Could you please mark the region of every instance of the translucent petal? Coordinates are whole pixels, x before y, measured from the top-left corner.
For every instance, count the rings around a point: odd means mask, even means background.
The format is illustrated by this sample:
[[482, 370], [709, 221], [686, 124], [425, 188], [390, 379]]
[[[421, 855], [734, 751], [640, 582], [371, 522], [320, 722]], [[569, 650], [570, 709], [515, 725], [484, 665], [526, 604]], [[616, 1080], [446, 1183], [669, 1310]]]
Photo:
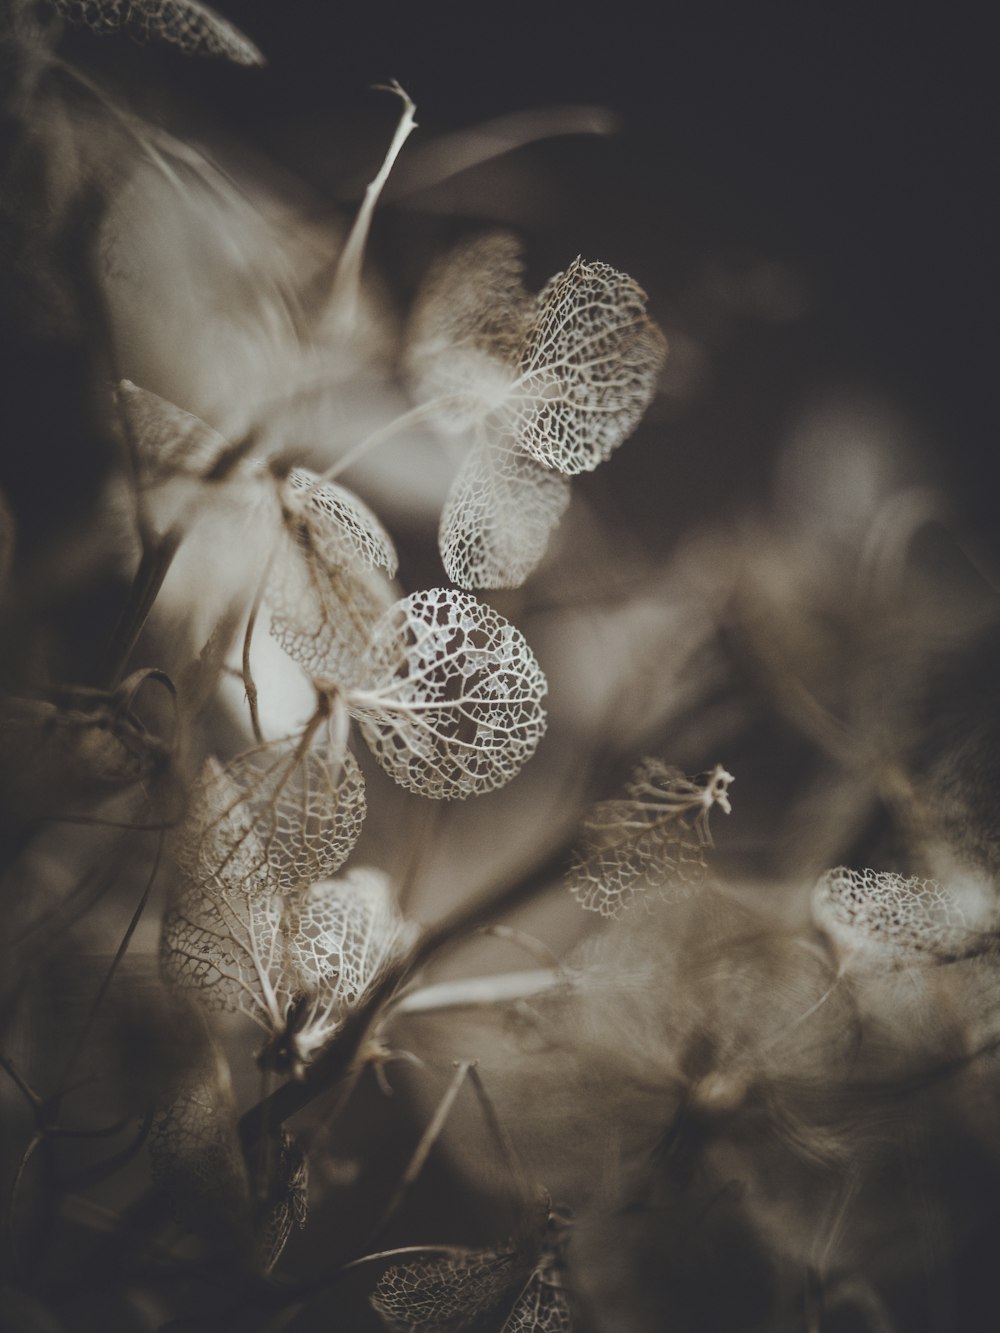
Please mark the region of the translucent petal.
[[160, 967], [166, 983], [177, 990], [191, 992], [201, 1005], [210, 1011], [243, 1011], [265, 1027], [272, 1012], [268, 992], [270, 988], [265, 961], [275, 955], [274, 943], [279, 939], [282, 912], [280, 903], [271, 898], [254, 899], [240, 895], [229, 900], [220, 893], [213, 896], [203, 886], [184, 880], [164, 916], [160, 948]]
[[226, 20], [198, 0], [49, 0], [69, 22], [84, 26], [96, 33], [106, 33], [125, 28], [144, 39], [157, 38], [176, 46], [186, 54], [219, 56], [241, 65], [259, 65], [264, 63], [264, 57], [251, 41]]
[[290, 963], [297, 971], [304, 987], [334, 997], [341, 1006], [355, 1005], [410, 934], [397, 908], [387, 875], [374, 868], [356, 868], [340, 880], [314, 883], [297, 913], [290, 935]]
[[192, 881], [228, 895], [294, 891], [333, 874], [348, 856], [359, 836], [366, 812], [364, 781], [353, 755], [345, 749], [338, 763], [321, 742], [299, 756], [299, 737], [268, 744], [230, 762], [224, 769], [212, 759], [206, 765], [177, 838], [178, 859]]
[[453, 483], [441, 517], [439, 541], [443, 563], [450, 579], [463, 588], [511, 588], [521, 586], [542, 559], [552, 532], [566, 510], [570, 497], [568, 479], [542, 466], [518, 447], [511, 437], [496, 431], [483, 432], [465, 459]]
[[512, 1244], [497, 1250], [474, 1250], [391, 1267], [381, 1277], [371, 1298], [371, 1303], [389, 1329], [408, 1333], [412, 1330], [422, 1333], [457, 1333], [468, 1328], [475, 1319], [495, 1307], [516, 1278], [521, 1259], [518, 1246]]
[[140, 468], [140, 481], [153, 484], [181, 476], [199, 478], [208, 473], [228, 447], [226, 439], [196, 416], [183, 410], [167, 400], [126, 380], [121, 380], [116, 391], [116, 398], [124, 418], [123, 427]]
[[934, 880], [866, 869], [858, 871], [840, 867], [824, 872], [815, 886], [812, 902], [813, 918], [844, 954], [862, 951], [906, 961], [944, 961], [976, 952], [983, 942], [982, 930], [989, 925], [972, 901], [967, 902]]
[[269, 1186], [263, 1208], [257, 1244], [257, 1255], [260, 1268], [265, 1274], [271, 1272], [281, 1255], [294, 1228], [304, 1228], [308, 1211], [308, 1166], [306, 1157], [287, 1131], [282, 1131], [277, 1142], [268, 1145], [272, 1157]]
[[568, 1298], [553, 1264], [543, 1262], [534, 1270], [501, 1329], [501, 1333], [572, 1333], [574, 1322]]
[[331, 481], [320, 481], [317, 474], [303, 468], [295, 468], [287, 476], [283, 499], [283, 510], [286, 520], [298, 535], [302, 528], [306, 529], [305, 538], [310, 548], [329, 563], [352, 559], [370, 569], [380, 568], [393, 578], [398, 566], [398, 558], [391, 538], [375, 514], [350, 490]]
[[541, 701], [547, 689], [545, 678], [523, 636], [494, 610], [466, 593], [436, 588], [403, 599], [383, 617], [376, 628], [365, 687], [345, 692], [346, 703], [378, 761], [397, 782], [418, 794], [436, 798], [461, 798], [495, 789], [511, 780], [533, 753], [546, 727]]
[[595, 469], [629, 436], [651, 400], [667, 349], [663, 336], [645, 311], [646, 295], [631, 278], [603, 263], [587, 263], [578, 258], [565, 272], [552, 278], [538, 297], [537, 313], [520, 352], [517, 383], [509, 409], [509, 424], [522, 448], [543, 464], [569, 474]]
[[715, 803], [729, 812], [728, 785], [733, 779], [720, 765], [700, 779], [689, 780], [680, 770], [648, 757], [635, 769], [621, 797], [597, 803], [585, 819], [568, 876], [569, 888], [583, 907], [606, 916], [619, 917], [639, 895], [653, 893], [668, 901], [685, 893], [702, 879], [706, 870], [705, 847], [711, 843], [707, 816]]
[[424, 402], [446, 399], [436, 420], [442, 429], [459, 433], [492, 409], [505, 395], [511, 383], [517, 351], [525, 336], [534, 303], [524, 289], [521, 243], [511, 234], [498, 231], [459, 245], [430, 270], [417, 299], [408, 330], [407, 366], [417, 398]]
[[316, 484], [316, 476], [301, 468], [290, 473], [282, 494], [283, 542], [277, 553], [268, 582], [266, 597], [271, 615], [270, 631], [283, 650], [314, 677], [327, 677], [342, 685], [357, 679], [367, 654], [374, 625], [396, 598], [391, 581], [398, 563], [393, 543], [375, 515], [351, 492], [332, 483]]
[[166, 1191], [178, 1220], [197, 1229], [246, 1225], [250, 1215], [250, 1195], [249, 1182], [238, 1136], [236, 1108], [227, 1071], [220, 1056], [188, 1072], [168, 1104], [156, 1112], [151, 1123], [148, 1142], [153, 1179]]

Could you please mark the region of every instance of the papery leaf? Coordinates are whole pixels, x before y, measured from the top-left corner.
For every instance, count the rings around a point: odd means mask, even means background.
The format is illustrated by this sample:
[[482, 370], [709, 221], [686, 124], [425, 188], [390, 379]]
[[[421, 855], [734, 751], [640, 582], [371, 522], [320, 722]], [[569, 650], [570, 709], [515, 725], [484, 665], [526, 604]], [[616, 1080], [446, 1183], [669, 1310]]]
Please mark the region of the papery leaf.
[[372, 1305], [389, 1329], [403, 1333], [456, 1333], [467, 1328], [479, 1317], [495, 1307], [516, 1278], [523, 1259], [519, 1246], [512, 1244], [498, 1249], [471, 1250], [391, 1267], [381, 1277], [371, 1298]]
[[711, 844], [707, 815], [716, 803], [727, 813], [731, 811], [727, 791], [732, 778], [720, 765], [700, 779], [689, 780], [680, 770], [649, 757], [636, 767], [621, 797], [597, 803], [586, 816], [568, 876], [570, 890], [584, 908], [615, 918], [628, 909], [637, 895], [653, 893], [668, 901], [686, 893], [706, 872], [705, 847]]
[[230, 447], [225, 438], [199, 418], [165, 399], [124, 379], [116, 388], [116, 399], [124, 419], [123, 428], [135, 456], [140, 484], [158, 484], [177, 477], [203, 478]]
[[444, 400], [436, 419], [441, 429], [459, 433], [502, 401], [511, 384], [517, 352], [525, 336], [534, 303], [524, 289], [522, 247], [516, 236], [499, 231], [462, 243], [431, 268], [417, 298], [408, 331], [407, 365], [417, 399], [429, 402]]
[[396, 905], [387, 875], [375, 868], [354, 868], [342, 880], [318, 882], [311, 887], [295, 917], [290, 942], [290, 961], [307, 989], [335, 996], [340, 1005], [350, 1007], [358, 1002], [409, 934]]
[[204, 885], [184, 880], [164, 916], [160, 948], [160, 968], [166, 982], [176, 990], [190, 992], [208, 1010], [242, 1011], [267, 1029], [283, 1017], [275, 1011], [274, 992], [266, 963], [274, 959], [279, 976], [283, 951], [281, 902], [272, 897], [227, 896], [218, 889], [213, 897]]
[[443, 563], [450, 579], [463, 588], [511, 588], [521, 586], [543, 557], [552, 532], [566, 510], [570, 497], [568, 478], [547, 469], [521, 450], [511, 437], [498, 431], [484, 431], [465, 459], [452, 484], [440, 521], [439, 542]]
[[251, 41], [230, 23], [198, 0], [48, 0], [69, 22], [83, 26], [99, 34], [125, 29], [143, 39], [156, 38], [176, 46], [186, 54], [219, 56], [241, 65], [262, 65], [264, 56]]
[[283, 543], [276, 556], [265, 593], [271, 616], [271, 633], [284, 651], [314, 677], [327, 677], [338, 683], [351, 683], [358, 675], [368, 651], [373, 625], [396, 598], [391, 582], [398, 565], [394, 544], [375, 515], [350, 490], [330, 482], [320, 483], [315, 475], [302, 468], [291, 471], [282, 492]]
[[494, 610], [465, 593], [435, 588], [405, 598], [388, 611], [376, 626], [365, 686], [345, 692], [346, 703], [378, 761], [398, 783], [417, 794], [437, 798], [461, 798], [495, 789], [511, 780], [533, 753], [546, 727], [541, 701], [547, 689], [545, 678], [523, 636]]
[[535, 1268], [502, 1327], [501, 1333], [572, 1333], [574, 1322], [571, 1307], [554, 1262], [549, 1258]]
[[199, 889], [186, 880], [165, 914], [161, 944], [161, 970], [169, 986], [191, 993], [206, 1009], [242, 1010], [267, 1032], [271, 1040], [258, 1057], [263, 1064], [289, 1073], [311, 1059], [337, 1030], [347, 1010], [359, 1003], [390, 961], [408, 947], [415, 929], [402, 919], [383, 871], [358, 867], [340, 881], [321, 881], [305, 892], [293, 894], [229, 895], [215, 886]]
[[633, 279], [602, 262], [588, 263], [578, 258], [565, 272], [552, 278], [538, 297], [537, 312], [520, 353], [517, 380], [507, 422], [521, 447], [543, 464], [570, 475], [595, 469], [629, 436], [651, 400], [667, 349], [662, 334], [646, 312], [646, 295]]
[[858, 871], [839, 866], [824, 873], [816, 883], [812, 900], [813, 917], [819, 927], [831, 937], [840, 952], [847, 954], [866, 953], [902, 961], [947, 961], [975, 953], [983, 947], [987, 931], [996, 927], [995, 912], [990, 912], [987, 897], [972, 890], [963, 896], [934, 880], [866, 869]]
[[303, 1228], [307, 1219], [308, 1207], [308, 1164], [307, 1159], [290, 1134], [283, 1129], [276, 1143], [265, 1143], [261, 1151], [273, 1157], [257, 1242], [257, 1253], [260, 1270], [266, 1274], [271, 1272], [281, 1255], [294, 1228]]
[[391, 538], [375, 514], [350, 490], [332, 481], [321, 481], [318, 475], [305, 468], [295, 468], [288, 474], [283, 499], [285, 520], [299, 533], [305, 528], [304, 542], [329, 564], [350, 558], [370, 569], [382, 569], [390, 578], [396, 574], [398, 558]]
[[177, 835], [177, 856], [189, 877], [196, 883], [226, 894], [261, 894], [298, 890], [335, 872], [350, 853], [359, 836], [366, 812], [364, 781], [353, 755], [346, 748], [337, 760], [321, 742], [301, 754], [299, 737], [266, 744], [222, 766], [210, 759], [191, 800], [188, 816]]
[[166, 1191], [177, 1219], [196, 1230], [227, 1234], [229, 1240], [242, 1229], [248, 1230], [251, 1211], [249, 1182], [238, 1135], [236, 1108], [228, 1072], [221, 1056], [213, 1050], [214, 1058], [186, 1072], [169, 1103], [155, 1113], [150, 1128], [148, 1147], [154, 1181]]

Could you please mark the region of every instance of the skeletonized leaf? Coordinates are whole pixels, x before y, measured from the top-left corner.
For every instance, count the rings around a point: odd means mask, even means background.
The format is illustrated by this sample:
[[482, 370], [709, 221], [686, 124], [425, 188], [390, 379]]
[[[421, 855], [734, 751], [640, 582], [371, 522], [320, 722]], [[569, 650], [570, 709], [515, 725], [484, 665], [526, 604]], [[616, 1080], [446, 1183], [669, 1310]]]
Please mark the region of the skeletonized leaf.
[[971, 889], [964, 899], [934, 880], [866, 869], [858, 871], [839, 866], [824, 873], [816, 883], [812, 901], [813, 917], [819, 927], [831, 937], [840, 952], [847, 954], [866, 953], [902, 961], [946, 961], [974, 953], [983, 946], [984, 932], [991, 925], [983, 896]]
[[429, 402], [445, 398], [436, 420], [443, 430], [459, 433], [499, 403], [510, 388], [517, 351], [525, 336], [533, 305], [524, 288], [521, 243], [510, 233], [496, 232], [460, 244], [431, 269], [418, 297], [409, 326], [407, 364], [417, 398]]
[[302, 1068], [338, 1029], [346, 1010], [357, 1004], [391, 959], [409, 944], [413, 930], [400, 916], [385, 875], [375, 869], [356, 869], [342, 880], [321, 882], [298, 894], [228, 895], [212, 884], [199, 888], [187, 880], [165, 914], [161, 944], [161, 970], [169, 986], [190, 993], [207, 1009], [242, 1010], [268, 1034], [270, 1040], [259, 1058], [269, 1066], [287, 1072]]
[[485, 430], [465, 459], [452, 484], [440, 521], [439, 542], [443, 564], [451, 580], [463, 588], [511, 588], [521, 586], [542, 559], [552, 532], [566, 510], [570, 497], [568, 478], [541, 465], [517, 446], [511, 436]]
[[157, 484], [179, 476], [198, 478], [204, 477], [229, 447], [225, 438], [196, 416], [127, 380], [121, 380], [116, 391], [116, 399], [124, 419], [123, 428], [135, 453], [140, 484]]
[[295, 919], [290, 944], [290, 961], [300, 974], [304, 987], [334, 995], [343, 1006], [355, 1005], [397, 951], [408, 930], [397, 909], [386, 874], [374, 868], [354, 868], [342, 880], [318, 882], [311, 887]]
[[401, 917], [387, 877], [381, 870], [357, 867], [340, 880], [315, 884], [293, 914], [287, 918], [289, 989], [297, 985], [301, 999], [294, 1035], [294, 1046], [298, 1057], [308, 1061], [338, 1028], [346, 1010], [359, 1004], [385, 967], [410, 944], [415, 929]]
[[266, 1274], [275, 1266], [294, 1226], [303, 1227], [306, 1219], [308, 1175], [305, 1157], [288, 1132], [259, 1143], [253, 1169], [263, 1186], [260, 1202], [253, 1201], [249, 1174], [239, 1138], [236, 1106], [227, 1067], [214, 1046], [210, 1046], [211, 1059], [187, 1071], [169, 1103], [153, 1116], [148, 1143], [153, 1180], [165, 1190], [178, 1221], [225, 1244], [250, 1247], [252, 1236], [259, 1268]]
[[389, 1329], [401, 1333], [456, 1333], [467, 1328], [479, 1317], [495, 1307], [516, 1278], [522, 1257], [519, 1246], [513, 1243], [498, 1249], [471, 1250], [391, 1267], [381, 1277], [371, 1298], [372, 1305]]
[[186, 54], [222, 57], [240, 65], [263, 65], [264, 57], [255, 45], [229, 22], [198, 0], [49, 0], [68, 21], [101, 34], [125, 29], [142, 39], [159, 39], [176, 46]]
[[398, 559], [392, 540], [375, 514], [350, 490], [332, 481], [320, 481], [318, 475], [305, 468], [295, 468], [288, 474], [283, 504], [286, 520], [293, 526], [306, 529], [306, 541], [319, 557], [331, 563], [351, 557], [368, 568], [381, 568], [392, 578], [398, 568]]
[[574, 1322], [571, 1308], [554, 1263], [550, 1257], [535, 1268], [502, 1327], [501, 1333], [572, 1333]]
[[570, 475], [595, 469], [630, 435], [651, 400], [667, 349], [663, 336], [646, 312], [646, 295], [633, 279], [602, 262], [588, 263], [578, 258], [565, 272], [552, 278], [538, 297], [537, 312], [520, 353], [517, 384], [508, 422], [522, 448], [543, 464]]
[[266, 1274], [271, 1272], [281, 1255], [294, 1227], [303, 1228], [307, 1219], [308, 1205], [308, 1166], [307, 1159], [290, 1134], [282, 1129], [276, 1143], [265, 1144], [260, 1150], [271, 1157], [267, 1196], [262, 1205], [257, 1244], [257, 1256], [260, 1269]]
[[395, 599], [391, 581], [399, 564], [393, 543], [375, 515], [352, 492], [332, 482], [319, 483], [315, 474], [297, 468], [289, 474], [282, 495], [283, 544], [279, 549], [268, 582], [266, 596], [271, 612], [271, 633], [284, 651], [314, 677], [328, 677], [339, 683], [348, 683], [358, 676], [369, 647], [373, 625]]
[[237, 1132], [237, 1116], [228, 1071], [220, 1055], [212, 1048], [212, 1059], [186, 1072], [171, 1101], [154, 1115], [150, 1128], [148, 1147], [154, 1181], [165, 1189], [178, 1220], [198, 1230], [232, 1237], [248, 1227], [251, 1212], [249, 1182]]
[[209, 759], [177, 838], [177, 858], [193, 882], [227, 894], [256, 894], [301, 889], [334, 873], [346, 859], [360, 834], [366, 811], [364, 781], [353, 755], [345, 749], [338, 761], [321, 742], [300, 755], [298, 737], [268, 744], [237, 758], [224, 767]]
[[533, 753], [546, 727], [541, 701], [547, 688], [543, 673], [523, 636], [494, 610], [466, 593], [445, 589], [434, 589], [410, 595], [391, 608], [376, 626], [365, 686], [345, 692], [347, 706], [380, 764], [403, 787], [427, 797], [460, 799], [494, 789], [511, 780]]
[[218, 888], [185, 880], [164, 915], [160, 948], [160, 967], [166, 983], [178, 991], [189, 992], [209, 1011], [242, 1011], [267, 1030], [282, 1023], [285, 1014], [275, 1006], [284, 1001], [279, 989], [272, 985], [265, 960], [277, 956], [277, 969], [280, 977], [282, 905], [273, 897], [228, 896]]
[[568, 877], [570, 890], [584, 908], [613, 918], [622, 915], [638, 895], [653, 893], [669, 901], [699, 882], [706, 870], [705, 848], [711, 844], [707, 817], [716, 803], [729, 814], [728, 786], [734, 779], [719, 765], [699, 779], [689, 780], [680, 770], [649, 757], [636, 768], [621, 797], [597, 803], [585, 819]]

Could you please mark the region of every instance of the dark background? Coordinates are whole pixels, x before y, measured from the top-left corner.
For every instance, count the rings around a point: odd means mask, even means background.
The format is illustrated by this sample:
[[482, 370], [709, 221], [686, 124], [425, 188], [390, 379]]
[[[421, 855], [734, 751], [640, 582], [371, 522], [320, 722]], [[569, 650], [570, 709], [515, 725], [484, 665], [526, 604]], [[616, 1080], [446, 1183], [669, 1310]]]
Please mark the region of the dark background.
[[[467, 173], [458, 186], [459, 204], [482, 187], [485, 203], [472, 222], [513, 220], [527, 238], [530, 277], [539, 283], [578, 253], [628, 270], [648, 289], [656, 319], [710, 347], [712, 375], [695, 401], [657, 407], [670, 421], [671, 490], [721, 507], [767, 491], [774, 452], [799, 409], [838, 381], [901, 405], [939, 477], [979, 536], [995, 551], [997, 304], [997, 85], [990, 16], [986, 6], [860, 7], [803, 4], [606, 6], [600, 9], [567, 3], [336, 3], [326, 0], [220, 0], [218, 7], [262, 47], [270, 64], [261, 72], [181, 56], [172, 48], [69, 30], [63, 49], [117, 82], [140, 111], [202, 139], [210, 124], [304, 182], [329, 210], [348, 217], [391, 136], [398, 104], [370, 86], [395, 76], [417, 101], [419, 129], [406, 151], [496, 115], [562, 103], [602, 104], [620, 117], [620, 131], [609, 139], [563, 138], [519, 151], [509, 176]], [[732, 319], [722, 332], [702, 280], [714, 269], [735, 274], [763, 261], [791, 267], [809, 291], [808, 316], [789, 323]], [[406, 302], [428, 258], [449, 238], [440, 197], [433, 223], [419, 200], [392, 201], [392, 181], [373, 230], [372, 258]], [[22, 410], [8, 402], [9, 440], [37, 431], [38, 393], [30, 387]], [[560, 203], [539, 226], [502, 215], [520, 189], [528, 202]], [[637, 449], [614, 460], [620, 475], [642, 472], [627, 489], [643, 491], [648, 461]], [[15, 394], [38, 380], [28, 366], [10, 373]], [[455, 235], [469, 222], [458, 205], [449, 219]], [[19, 314], [8, 331], [11, 345], [24, 343]], [[32, 490], [8, 475], [8, 494]]]
[[[582, 213], [610, 215], [647, 250], [639, 277], [661, 304], [699, 249], [738, 256], [742, 250], [803, 265], [815, 293], [820, 321], [794, 335], [777, 360], [758, 365], [753, 345], [738, 353], [719, 386], [739, 403], [741, 428], [765, 441], [792, 378], [807, 386], [811, 377], [839, 370], [898, 397], [925, 429], [971, 517], [988, 530], [994, 513], [997, 266], [997, 84], [989, 7], [865, 5], [647, 5], [371, 3], [349, 5], [321, 0], [234, 0], [226, 9], [267, 51], [271, 66], [259, 88], [234, 75], [218, 90], [234, 116], [233, 94], [246, 99], [241, 112], [280, 144], [282, 123], [321, 119], [334, 108], [363, 105], [366, 85], [390, 75], [401, 80], [418, 103], [420, 124], [437, 131], [523, 107], [568, 102], [604, 103], [622, 115], [622, 133], [600, 150], [563, 140], [561, 161], [602, 162], [603, 178], [579, 192]], [[770, 373], [783, 377], [782, 385], [759, 383]]]

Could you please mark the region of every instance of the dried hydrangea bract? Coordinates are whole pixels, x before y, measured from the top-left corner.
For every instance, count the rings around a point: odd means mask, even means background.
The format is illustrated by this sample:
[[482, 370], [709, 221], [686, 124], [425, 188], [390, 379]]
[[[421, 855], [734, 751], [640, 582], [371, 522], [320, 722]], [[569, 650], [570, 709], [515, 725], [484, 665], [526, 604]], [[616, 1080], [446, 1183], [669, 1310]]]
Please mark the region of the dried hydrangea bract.
[[257, 1148], [262, 1187], [256, 1200], [237, 1129], [237, 1114], [228, 1071], [220, 1055], [212, 1048], [212, 1059], [190, 1069], [168, 1104], [153, 1115], [149, 1136], [149, 1150], [153, 1179], [166, 1193], [177, 1221], [198, 1231], [222, 1236], [228, 1244], [254, 1251], [260, 1272], [269, 1273], [278, 1261], [294, 1228], [306, 1224], [308, 1172], [305, 1156], [287, 1130]]
[[510, 781], [534, 752], [544, 732], [546, 719], [541, 703], [547, 689], [545, 677], [522, 635], [492, 608], [465, 593], [447, 589], [433, 589], [411, 595], [389, 610], [376, 627], [364, 687], [347, 690], [344, 701], [376, 758], [389, 775], [410, 791], [433, 798], [460, 799], [495, 789]]
[[393, 542], [375, 515], [349, 490], [332, 482], [325, 482], [305, 469], [293, 469], [284, 483], [281, 500], [282, 538], [269, 575], [265, 594], [270, 612], [270, 632], [283, 650], [312, 676], [327, 678], [341, 685], [350, 684], [362, 673], [375, 623], [396, 599], [392, 583], [398, 562]]
[[201, 1229], [208, 1227], [239, 1227], [241, 1220], [245, 1226], [250, 1209], [250, 1186], [236, 1127], [236, 1109], [228, 1069], [219, 1053], [211, 1046], [208, 1058], [186, 1071], [170, 1100], [152, 1116], [148, 1144], [153, 1178], [167, 1193], [178, 1220]]
[[282, 1130], [275, 1144], [267, 1144], [263, 1155], [271, 1157], [270, 1179], [266, 1181], [266, 1196], [263, 1202], [256, 1243], [258, 1266], [264, 1274], [270, 1273], [277, 1263], [294, 1229], [304, 1229], [308, 1214], [308, 1159], [290, 1134]]
[[511, 387], [519, 351], [527, 332], [535, 303], [523, 286], [524, 267], [521, 242], [510, 233], [496, 232], [458, 245], [432, 268], [422, 286], [408, 328], [407, 366], [416, 397], [427, 404], [441, 404], [433, 419], [447, 433], [459, 433], [480, 422], [491, 409], [502, 404]]
[[298, 1047], [305, 1058], [335, 1030], [344, 1011], [357, 1005], [388, 964], [403, 951], [413, 939], [415, 929], [400, 916], [387, 875], [373, 868], [357, 867], [338, 880], [315, 883], [298, 906], [289, 929], [288, 961], [309, 997], [297, 1021]]
[[663, 336], [646, 312], [646, 295], [633, 279], [602, 262], [588, 263], [579, 258], [563, 273], [552, 278], [539, 296], [537, 312], [519, 358], [512, 427], [521, 447], [543, 464], [570, 475], [595, 469], [630, 435], [651, 400], [667, 349]]
[[151, 485], [178, 477], [201, 478], [208, 474], [228, 448], [225, 438], [199, 418], [161, 397], [125, 379], [117, 385], [116, 399], [123, 418], [123, 428], [138, 464], [140, 484]]
[[158, 39], [175, 46], [185, 54], [220, 57], [240, 65], [255, 66], [264, 64], [264, 56], [249, 39], [219, 14], [197, 0], [48, 0], [58, 12], [70, 22], [87, 28], [98, 35], [123, 30], [143, 40]]
[[330, 876], [343, 864], [359, 837], [366, 811], [364, 780], [349, 749], [335, 758], [321, 741], [300, 754], [301, 739], [294, 738], [270, 743], [236, 758], [223, 768], [214, 759], [207, 762], [190, 804], [189, 812], [176, 837], [177, 858], [192, 883], [209, 891], [253, 896], [306, 888], [316, 880]]
[[548, 1255], [533, 1271], [502, 1327], [500, 1333], [573, 1333], [574, 1321], [570, 1303], [553, 1258]]
[[450, 579], [463, 588], [516, 588], [522, 585], [539, 564], [546, 551], [551, 534], [568, 507], [570, 494], [568, 478], [541, 465], [520, 449], [509, 435], [484, 431], [468, 453], [453, 482], [441, 516], [439, 539], [442, 561]]
[[517, 1277], [523, 1259], [519, 1245], [513, 1243], [496, 1249], [471, 1250], [393, 1266], [382, 1275], [371, 1297], [372, 1306], [392, 1333], [457, 1333], [468, 1328], [480, 1317], [496, 1308]]
[[454, 480], [442, 514], [438, 541], [446, 571], [463, 588], [519, 587], [537, 566], [568, 503], [568, 491], [555, 478], [594, 469], [630, 434], [650, 401], [666, 350], [664, 338], [645, 310], [646, 296], [632, 279], [605, 264], [576, 260], [565, 273], [554, 276], [535, 300], [524, 292], [519, 242], [501, 232], [461, 245], [429, 273], [410, 324], [408, 364], [415, 391], [442, 430], [474, 432], [471, 452]]
[[479, 1320], [492, 1314], [500, 1333], [573, 1333], [573, 1314], [561, 1277], [561, 1264], [556, 1247], [546, 1242], [532, 1265], [531, 1248], [520, 1242], [513, 1241], [493, 1249], [473, 1249], [397, 1265], [385, 1271], [370, 1299], [388, 1329], [396, 1333], [458, 1333], [471, 1327], [480, 1327]]
[[669, 902], [701, 881], [706, 872], [705, 848], [712, 844], [707, 818], [715, 805], [730, 813], [728, 786], [734, 779], [720, 764], [699, 779], [689, 779], [678, 769], [650, 757], [636, 768], [620, 797], [597, 803], [586, 816], [568, 875], [569, 889], [584, 908], [608, 917], [620, 917], [639, 896], [654, 895]]
[[253, 897], [183, 888], [165, 917], [161, 948], [161, 967], [169, 985], [189, 992], [207, 1009], [241, 1010], [270, 1036], [261, 1058], [281, 1070], [296, 1072], [337, 1031], [345, 1011], [358, 1003], [389, 961], [409, 945], [413, 934], [398, 912], [387, 877], [381, 871], [358, 868], [339, 881], [321, 882], [298, 894]]
[[903, 962], [948, 961], [974, 953], [982, 949], [987, 930], [996, 928], [996, 921], [984, 920], [980, 904], [964, 903], [956, 893], [935, 880], [867, 869], [858, 871], [839, 866], [824, 873], [816, 883], [812, 900], [813, 918], [845, 958], [865, 957]]

